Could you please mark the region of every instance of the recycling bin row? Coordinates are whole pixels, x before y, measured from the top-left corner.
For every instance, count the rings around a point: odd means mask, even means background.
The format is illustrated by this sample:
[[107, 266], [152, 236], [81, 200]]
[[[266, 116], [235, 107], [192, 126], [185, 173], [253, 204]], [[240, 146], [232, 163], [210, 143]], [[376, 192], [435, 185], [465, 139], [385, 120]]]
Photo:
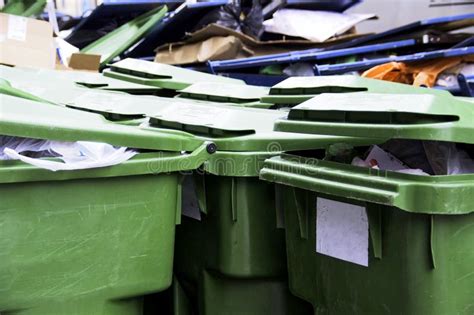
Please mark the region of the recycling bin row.
[[[188, 91], [180, 84], [177, 97], [141, 96], [126, 94], [123, 78], [138, 77], [132, 84], [151, 86], [148, 82], [173, 79], [172, 75], [145, 74], [144, 67], [125, 70], [110, 69], [116, 81], [105, 82], [104, 76], [77, 79], [68, 74], [57, 81], [56, 93], [47, 82], [36, 79], [44, 74], [18, 69], [0, 69], [1, 136], [65, 142], [90, 141], [131, 149], [136, 155], [121, 164], [106, 167], [53, 172], [15, 160], [0, 161], [2, 240], [0, 244], [0, 312], [28, 315], [53, 314], [143, 314], [145, 307], [161, 313], [165, 307], [157, 294], [169, 288], [174, 314], [390, 314], [471, 314], [474, 283], [472, 276], [473, 202], [469, 195], [474, 186], [472, 174], [433, 176], [390, 171], [374, 165], [362, 166], [347, 165], [333, 149], [339, 145], [358, 153], [391, 140], [452, 143], [472, 145], [472, 104], [442, 92], [358, 78], [342, 77], [340, 81], [304, 83], [290, 95], [308, 95], [286, 112], [241, 105], [265, 102], [249, 93], [239, 99], [225, 83], [201, 83], [206, 91], [213, 85], [227, 92], [196, 99], [207, 92]], [[114, 91], [105, 89], [115, 84], [123, 87]], [[248, 87], [238, 82], [229, 83], [244, 89]]]

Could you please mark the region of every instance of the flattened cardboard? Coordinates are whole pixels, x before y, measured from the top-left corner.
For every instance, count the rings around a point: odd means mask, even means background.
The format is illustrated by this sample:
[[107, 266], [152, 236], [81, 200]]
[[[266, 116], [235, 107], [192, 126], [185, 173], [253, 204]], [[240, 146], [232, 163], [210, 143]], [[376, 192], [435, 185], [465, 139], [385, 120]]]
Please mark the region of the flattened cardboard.
[[0, 63], [7, 65], [29, 67], [54, 69], [55, 65], [56, 57], [55, 45], [53, 37], [53, 31], [51, 26], [48, 22], [12, 15], [0, 13]]
[[322, 43], [318, 43], [300, 39], [264, 41], [259, 41], [242, 33], [224, 27], [216, 24], [210, 24], [202, 29], [193, 33], [185, 40], [180, 42], [163, 45], [156, 49], [155, 61], [160, 63], [171, 64], [184, 64], [199, 63], [211, 60], [223, 60], [287, 52], [290, 51], [314, 48], [322, 48], [343, 41], [355, 38], [362, 35], [351, 34], [332, 39]]
[[78, 53], [74, 53], [73, 55], [72, 53], [69, 63], [69, 67], [75, 70], [85, 70], [98, 72], [100, 65], [101, 55], [88, 54]]

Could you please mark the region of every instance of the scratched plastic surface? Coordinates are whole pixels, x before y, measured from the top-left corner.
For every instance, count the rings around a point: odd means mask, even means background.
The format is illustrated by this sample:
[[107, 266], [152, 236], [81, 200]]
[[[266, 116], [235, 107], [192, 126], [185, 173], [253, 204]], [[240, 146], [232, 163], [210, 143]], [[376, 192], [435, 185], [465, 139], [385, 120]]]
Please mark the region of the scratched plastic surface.
[[[141, 315], [143, 295], [166, 289], [171, 283], [176, 218], [179, 213], [179, 170], [196, 169], [205, 159], [206, 151], [199, 140], [195, 143], [200, 147], [190, 154], [180, 153], [187, 137], [162, 134], [163, 141], [159, 141], [158, 132], [108, 122], [100, 115], [6, 95], [0, 95], [0, 134], [53, 140], [74, 141], [78, 140], [108, 142], [116, 145], [149, 148], [151, 152], [141, 153], [120, 165], [94, 169], [52, 172], [16, 161], [0, 161], [0, 313], [23, 315], [126, 315]], [[165, 152], [158, 151], [171, 144], [175, 148]]]
[[66, 314], [81, 315], [118, 314], [137, 315], [141, 314], [142, 295], [166, 289], [171, 283], [178, 175], [149, 175], [145, 176], [129, 176], [110, 178], [97, 178], [56, 181], [0, 184], [1, 203], [0, 210], [0, 221], [2, 225], [0, 241], [0, 309], [3, 314], [36, 315], [61, 315]]

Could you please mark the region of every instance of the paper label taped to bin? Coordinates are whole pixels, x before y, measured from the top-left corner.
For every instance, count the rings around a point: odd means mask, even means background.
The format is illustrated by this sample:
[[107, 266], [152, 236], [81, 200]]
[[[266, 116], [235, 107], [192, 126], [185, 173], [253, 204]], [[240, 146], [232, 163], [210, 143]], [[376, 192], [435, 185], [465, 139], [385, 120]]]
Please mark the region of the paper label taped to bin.
[[368, 265], [369, 226], [365, 207], [355, 205], [331, 200], [323, 198], [317, 198], [316, 227], [316, 252], [322, 254], [367, 267]]
[[11, 15], [8, 18], [8, 27], [7, 38], [9, 39], [21, 41], [25, 41], [26, 39], [27, 27], [27, 22], [28, 22], [27, 18]]
[[201, 214], [199, 206], [198, 197], [197, 197], [195, 185], [192, 176], [184, 176], [182, 187], [182, 215], [201, 221]]

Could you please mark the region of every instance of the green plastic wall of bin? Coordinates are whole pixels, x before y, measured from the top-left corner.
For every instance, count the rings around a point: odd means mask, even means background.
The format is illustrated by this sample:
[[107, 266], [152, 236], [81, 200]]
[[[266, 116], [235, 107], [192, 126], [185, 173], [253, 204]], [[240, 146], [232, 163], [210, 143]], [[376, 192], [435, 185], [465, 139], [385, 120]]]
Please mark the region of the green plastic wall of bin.
[[[36, 94], [46, 87], [57, 90], [56, 94], [62, 93], [62, 89], [71, 87], [82, 87], [99, 90], [126, 92], [130, 94], [139, 94], [170, 95], [169, 91], [166, 91], [160, 88], [123, 81], [103, 76], [103, 74], [74, 71], [50, 70], [46, 69], [14, 68], [0, 65], [0, 78], [7, 80], [13, 85], [20, 89], [27, 91], [31, 90], [31, 93]], [[37, 88], [38, 85], [42, 88]]]
[[148, 33], [157, 23], [162, 20], [167, 12], [167, 7], [163, 6], [146, 13], [123, 25], [92, 43], [82, 49], [80, 53], [101, 55], [100, 66], [104, 66], [132, 46]]
[[[273, 314], [310, 314], [309, 305], [291, 295], [288, 288], [284, 234], [283, 230], [277, 228], [274, 204], [274, 187], [258, 180], [256, 177], [220, 176], [209, 174], [194, 174], [192, 179], [195, 183], [195, 190], [202, 208], [199, 220], [183, 216], [180, 224], [177, 228], [175, 252], [175, 271], [177, 278], [186, 284], [180, 298], [190, 300], [193, 307], [199, 314], [222, 314], [237, 313], [258, 315], [267, 311]], [[184, 187], [183, 196], [187, 195]]]
[[264, 160], [286, 148], [299, 149], [317, 146], [323, 149], [334, 142], [357, 141], [361, 139], [325, 137], [302, 138], [297, 134], [287, 134], [271, 131], [274, 120], [287, 114], [274, 111], [232, 107], [220, 112], [186, 109], [172, 113], [152, 116], [149, 125], [164, 128], [172, 128], [199, 134], [202, 138], [216, 142], [217, 150], [202, 167], [203, 173], [194, 173], [192, 180], [201, 218], [200, 221], [184, 216], [177, 232], [175, 255], [175, 273], [180, 281], [188, 284], [188, 294], [193, 295], [200, 314], [225, 314], [234, 312], [246, 314], [261, 314], [267, 311], [276, 314], [308, 314], [308, 306], [289, 294], [286, 285], [286, 263], [284, 245], [284, 231], [278, 228], [275, 211], [275, 194], [274, 187], [258, 180], [258, 173]]
[[[472, 275], [474, 228], [474, 202], [471, 196], [474, 192], [474, 174], [439, 176], [420, 176], [366, 168], [298, 156], [285, 155], [267, 160], [259, 178], [281, 185], [285, 223], [290, 285], [293, 293], [313, 304], [315, 314], [418, 314], [434, 315], [449, 314], [473, 314], [472, 298], [474, 291], [474, 281]], [[334, 128], [324, 128], [325, 132], [337, 135], [374, 135], [391, 138], [451, 141], [472, 144], [472, 110], [467, 110], [469, 105], [453, 98], [426, 95], [394, 96], [395, 104], [377, 94], [365, 98], [353, 94], [354, 98], [346, 98], [344, 109], [339, 97], [322, 112], [307, 110], [308, 122], [301, 118], [301, 132], [307, 132], [307, 125], [331, 122]], [[317, 197], [365, 207], [369, 228], [368, 268], [316, 253]], [[456, 122], [436, 121], [439, 116], [448, 115], [460, 118]], [[344, 114], [346, 119], [335, 121], [329, 119], [328, 113]], [[380, 121], [386, 115], [392, 115], [393, 121]], [[406, 115], [414, 112], [421, 116]], [[328, 100], [322, 96], [321, 103]], [[430, 120], [423, 115], [432, 115]]]
[[324, 93], [340, 93], [361, 92], [382, 93], [405, 94], [430, 94], [441, 95], [446, 94], [450, 95], [449, 92], [433, 89], [415, 87], [409, 85], [379, 80], [360, 77], [352, 75], [338, 75], [334, 76], [298, 77], [291, 77], [277, 84], [270, 89], [269, 95], [261, 97], [262, 102], [271, 104], [292, 106], [297, 105], [317, 95]]
[[265, 87], [245, 85], [225, 84], [219, 84], [204, 82], [200, 83], [196, 83], [182, 90], [180, 90], [179, 97], [191, 99], [203, 100], [217, 102], [235, 103], [245, 107], [262, 108], [269, 108], [273, 106], [273, 104], [261, 103], [260, 98], [268, 94], [269, 88]]
[[245, 84], [244, 81], [239, 80], [186, 69], [179, 67], [142, 60], [128, 58], [110, 65], [110, 69], [104, 70], [103, 74], [106, 76], [131, 82], [173, 90], [180, 90], [198, 82], [209, 82], [221, 84]]
[[[87, 315], [92, 314], [142, 314], [142, 295], [164, 290], [171, 284], [175, 223], [180, 214], [180, 176], [177, 171], [196, 169], [208, 157], [207, 144], [184, 136], [168, 135], [160, 136], [154, 131], [109, 123], [99, 115], [4, 95], [0, 95], [0, 107], [2, 114], [0, 125], [0, 135], [67, 141], [99, 141], [121, 146], [148, 149], [155, 152], [139, 154], [127, 162], [111, 167], [85, 170], [52, 172], [16, 161], [1, 161], [0, 166], [0, 190], [2, 194], [0, 221], [4, 223], [0, 245], [0, 275], [1, 281], [0, 309], [4, 312], [24, 315], [65, 314]], [[182, 154], [181, 150], [193, 150], [188, 154]]]
[[144, 315], [166, 314], [183, 315], [190, 315], [194, 314], [191, 303], [186, 294], [184, 290], [176, 277], [174, 277], [172, 285], [170, 289], [164, 292], [153, 294], [145, 297], [144, 306]]
[[[158, 110], [148, 108], [145, 101], [135, 105], [113, 102], [108, 109], [88, 101], [78, 101], [73, 106], [100, 113], [107, 117], [114, 115], [131, 117], [145, 114], [150, 117], [150, 125], [142, 128], [171, 132], [177, 134], [193, 134], [199, 139], [215, 143], [217, 152], [211, 155], [202, 166], [201, 171], [193, 173], [195, 187], [190, 189], [202, 206], [196, 210], [203, 216], [201, 222], [184, 216], [177, 235], [175, 272], [179, 281], [189, 283], [196, 293], [198, 288], [203, 288], [193, 300], [195, 309], [199, 308], [203, 314], [227, 314], [234, 311], [228, 307], [236, 303], [246, 310], [246, 314], [257, 314], [265, 309], [271, 309], [276, 300], [285, 305], [276, 314], [300, 314], [299, 307], [306, 308], [286, 291], [286, 262], [283, 230], [277, 229], [274, 214], [274, 193], [272, 185], [257, 180], [259, 170], [264, 160], [286, 149], [301, 149], [314, 147], [316, 143], [322, 148], [336, 142], [361, 141], [348, 137], [340, 137], [294, 134], [273, 131], [274, 120], [287, 116], [282, 112], [222, 105], [207, 104], [203, 102], [178, 99], [176, 103], [165, 104]], [[214, 270], [219, 280], [212, 285], [205, 285], [205, 276], [209, 270]], [[239, 294], [223, 296], [222, 290], [235, 285]], [[253, 289], [266, 293], [248, 300]], [[193, 290], [183, 286], [191, 296]], [[212, 297], [222, 295], [220, 302]], [[187, 186], [183, 183], [186, 192]]]
[[42, 12], [45, 6], [47, 1], [45, 0], [10, 0], [0, 11], [0, 12], [10, 14], [22, 16], [27, 17], [38, 15]]

